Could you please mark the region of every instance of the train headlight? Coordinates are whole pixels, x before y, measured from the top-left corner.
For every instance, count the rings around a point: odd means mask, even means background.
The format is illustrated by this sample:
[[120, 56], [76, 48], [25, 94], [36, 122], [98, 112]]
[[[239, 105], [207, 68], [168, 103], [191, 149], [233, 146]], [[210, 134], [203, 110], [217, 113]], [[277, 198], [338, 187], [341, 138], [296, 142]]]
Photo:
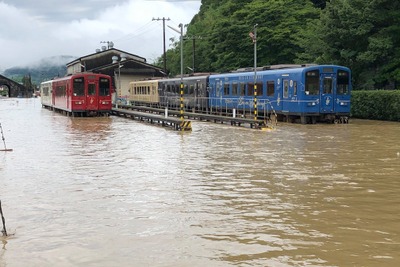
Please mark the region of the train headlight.
[[308, 101], [307, 106], [316, 106], [317, 103], [315, 102], [309, 102]]
[[108, 101], [102, 101], [101, 104], [105, 105], [109, 103]]
[[80, 101], [76, 101], [75, 104], [80, 105], [83, 103]]
[[347, 106], [348, 105], [347, 102], [340, 102], [340, 106]]

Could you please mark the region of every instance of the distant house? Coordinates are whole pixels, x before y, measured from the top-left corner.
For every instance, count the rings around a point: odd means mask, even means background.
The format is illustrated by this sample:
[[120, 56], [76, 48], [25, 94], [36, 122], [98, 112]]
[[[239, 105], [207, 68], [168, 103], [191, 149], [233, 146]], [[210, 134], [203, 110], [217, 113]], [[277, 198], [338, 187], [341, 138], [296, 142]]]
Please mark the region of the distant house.
[[107, 74], [113, 77], [113, 85], [116, 90], [118, 99], [121, 103], [127, 100], [129, 93], [129, 83], [132, 81], [140, 80], [157, 77], [164, 77], [165, 75], [161, 68], [155, 66], [147, 63], [145, 58], [116, 49], [112, 47], [107, 48], [103, 47], [102, 51], [98, 49], [95, 53], [75, 59], [75, 60], [67, 64], [67, 75], [70, 75], [82, 72], [90, 72]]

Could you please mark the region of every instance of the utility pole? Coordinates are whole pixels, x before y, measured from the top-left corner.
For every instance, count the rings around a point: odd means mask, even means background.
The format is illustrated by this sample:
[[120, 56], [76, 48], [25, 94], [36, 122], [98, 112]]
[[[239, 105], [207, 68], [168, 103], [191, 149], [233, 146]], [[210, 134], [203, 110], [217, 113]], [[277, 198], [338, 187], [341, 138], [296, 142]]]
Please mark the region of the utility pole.
[[192, 42], [192, 48], [193, 52], [192, 59], [192, 71], [194, 74], [195, 70], [195, 43], [196, 39], [204, 39], [200, 36], [192, 36], [190, 37], [185, 37], [185, 39], [189, 39], [190, 40], [191, 38]]
[[165, 33], [165, 21], [170, 21], [170, 18], [166, 18], [164, 17], [162, 18], [153, 18], [152, 21], [163, 21], [163, 55], [164, 71], [165, 75], [167, 74], [166, 57], [166, 50]]

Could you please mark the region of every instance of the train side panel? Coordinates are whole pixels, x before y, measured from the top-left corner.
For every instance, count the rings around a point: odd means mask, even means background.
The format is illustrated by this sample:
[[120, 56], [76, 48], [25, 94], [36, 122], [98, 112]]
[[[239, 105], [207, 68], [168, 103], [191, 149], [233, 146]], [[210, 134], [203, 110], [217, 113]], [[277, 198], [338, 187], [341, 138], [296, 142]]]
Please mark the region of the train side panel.
[[146, 80], [144, 81], [139, 81], [131, 82], [129, 86], [129, 95], [128, 99], [131, 103], [136, 104], [140, 104], [144, 103], [150, 105], [155, 105], [159, 104], [160, 99], [159, 94], [159, 81], [157, 80]]
[[[185, 77], [183, 80], [183, 101], [184, 109], [188, 111], [201, 112], [208, 112], [208, 91], [209, 87], [208, 83], [208, 75], [202, 75], [200, 76], [195, 76]], [[181, 80], [180, 78], [174, 78], [172, 79], [167, 79], [159, 80], [160, 104], [163, 108], [167, 106], [173, 108], [179, 109], [180, 106]]]
[[59, 110], [70, 111], [71, 111], [70, 106], [71, 108], [71, 98], [68, 91], [70, 88], [69, 79], [61, 79], [59, 80], [54, 80], [52, 85], [53, 85], [52, 103], [54, 108]]

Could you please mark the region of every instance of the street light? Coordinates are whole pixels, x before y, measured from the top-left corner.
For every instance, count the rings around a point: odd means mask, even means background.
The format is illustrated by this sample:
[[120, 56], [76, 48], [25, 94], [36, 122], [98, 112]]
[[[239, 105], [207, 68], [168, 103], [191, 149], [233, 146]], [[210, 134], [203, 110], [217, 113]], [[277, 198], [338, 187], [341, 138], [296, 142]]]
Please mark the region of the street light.
[[[112, 62], [114, 63], [118, 63], [118, 87], [116, 88], [115, 95], [115, 103], [117, 109], [118, 107], [118, 89], [121, 93], [121, 69], [124, 65], [121, 64], [121, 60], [120, 59], [119, 61], [117, 56], [113, 56], [112, 58]], [[114, 73], [116, 76], [115, 70]]]
[[258, 114], [257, 103], [257, 28], [258, 24], [255, 24], [253, 30], [254, 28], [254, 37], [251, 39], [253, 39], [254, 47], [254, 120], [257, 121]]
[[180, 118], [183, 122], [184, 117], [183, 114], [183, 93], [184, 95], [183, 86], [184, 88], [183, 83], [183, 25], [181, 22], [179, 25], [180, 31], [168, 25], [169, 28], [176, 32], [180, 34], [180, 42], [181, 66], [181, 74], [180, 81], [181, 79], [180, 90]]

